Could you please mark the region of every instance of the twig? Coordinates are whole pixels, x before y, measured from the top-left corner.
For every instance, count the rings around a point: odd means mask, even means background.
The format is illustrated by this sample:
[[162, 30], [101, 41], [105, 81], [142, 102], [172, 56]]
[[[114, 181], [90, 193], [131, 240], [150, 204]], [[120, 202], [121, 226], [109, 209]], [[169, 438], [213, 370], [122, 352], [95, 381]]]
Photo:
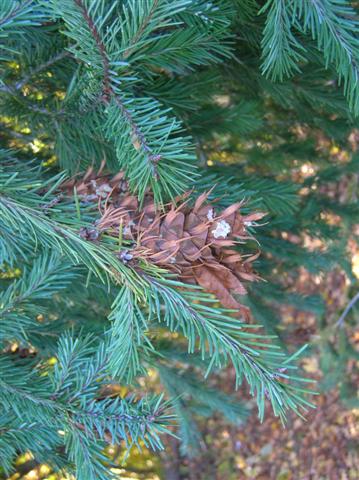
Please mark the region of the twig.
[[24, 86], [31, 78], [33, 76], [39, 73], [45, 69], [49, 67], [58, 61], [66, 57], [70, 56], [70, 52], [64, 50], [55, 56], [35, 68], [31, 70], [23, 77], [17, 82], [12, 85], [8, 85], [4, 84], [0, 85], [0, 90], [7, 93], [14, 94]]
[[359, 299], [359, 291], [352, 299], [349, 303], [340, 317], [336, 324], [336, 327], [342, 327], [343, 325], [343, 323], [347, 315], [351, 309]]
[[102, 60], [103, 68], [103, 100], [108, 102], [111, 94], [113, 94], [113, 89], [110, 83], [110, 64], [109, 60], [104, 43], [96, 26], [93, 20], [89, 14], [82, 0], [74, 0], [74, 2], [80, 9], [84, 19], [87, 24], [90, 31], [94, 39], [100, 54]]
[[33, 76], [39, 73], [52, 65], [58, 61], [66, 57], [70, 56], [70, 52], [64, 50], [59, 53], [45, 62], [41, 64], [35, 68], [29, 71], [27, 75], [26, 75], [21, 79], [14, 85], [14, 89], [17, 90], [21, 89], [30, 79]]

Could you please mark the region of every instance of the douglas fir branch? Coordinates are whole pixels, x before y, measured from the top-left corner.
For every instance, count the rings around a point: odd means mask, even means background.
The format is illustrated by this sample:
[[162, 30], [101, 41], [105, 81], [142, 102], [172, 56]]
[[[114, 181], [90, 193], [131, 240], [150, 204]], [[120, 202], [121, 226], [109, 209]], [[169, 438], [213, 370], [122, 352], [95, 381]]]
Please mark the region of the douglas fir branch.
[[[359, 221], [359, 210], [355, 195], [328, 196], [327, 182], [354, 181], [359, 164], [354, 133], [359, 129], [359, 21], [355, 2], [340, 0], [0, 0], [0, 480], [19, 475], [18, 455], [30, 455], [33, 468], [45, 462], [55, 475], [78, 480], [112, 480], [117, 463], [108, 455], [108, 445], [116, 445], [127, 459], [133, 447], [170, 452], [173, 434], [179, 438], [182, 456], [197, 454], [206, 443], [198, 420], [219, 413], [230, 423], [242, 425], [253, 405], [262, 421], [268, 409], [284, 423], [289, 415], [305, 416], [314, 407], [312, 379], [301, 371], [299, 360], [311, 338], [301, 336], [294, 323], [280, 323], [283, 311], [300, 311], [317, 319], [318, 333], [309, 352], [317, 351], [331, 381], [342, 382], [344, 395], [350, 395], [343, 373], [352, 353], [345, 327], [333, 332], [323, 296], [295, 288], [304, 270], [310, 278], [328, 277], [337, 269], [344, 271], [348, 285], [354, 278], [346, 247]], [[340, 348], [332, 344], [340, 333]], [[161, 458], [170, 459], [171, 453], [160, 453]]]

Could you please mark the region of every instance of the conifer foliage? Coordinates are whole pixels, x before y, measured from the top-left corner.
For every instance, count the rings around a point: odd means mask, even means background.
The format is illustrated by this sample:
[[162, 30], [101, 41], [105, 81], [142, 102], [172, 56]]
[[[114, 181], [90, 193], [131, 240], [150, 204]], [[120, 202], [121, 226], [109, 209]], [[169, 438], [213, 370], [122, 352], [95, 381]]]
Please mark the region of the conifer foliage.
[[[221, 411], [230, 421], [241, 422], [247, 410], [227, 395], [206, 387], [204, 378], [231, 364], [235, 372], [234, 390], [247, 384], [263, 419], [266, 403], [284, 421], [289, 410], [301, 415], [312, 405], [306, 379], [297, 369], [296, 360], [302, 349], [289, 356], [281, 346], [263, 310], [263, 301], [279, 300], [263, 281], [281, 254], [289, 261], [310, 263], [305, 252], [277, 237], [288, 216], [294, 230], [301, 228], [300, 199], [296, 185], [269, 177], [264, 170], [256, 176], [231, 168], [206, 168], [207, 161], [219, 143], [234, 155], [240, 153], [234, 139], [248, 139], [266, 123], [265, 108], [293, 121], [318, 121], [339, 111], [347, 122], [358, 114], [358, 23], [349, 2], [338, 0], [297, 1], [271, 0], [263, 4], [252, 0], [3, 0], [0, 4], [0, 144], [0, 265], [3, 272], [0, 296], [0, 469], [10, 475], [17, 454], [30, 450], [36, 460], [74, 474], [78, 480], [110, 479], [113, 475], [103, 449], [107, 444], [144, 445], [161, 450], [163, 438], [179, 424], [185, 451], [194, 450], [197, 437], [185, 399], [193, 397], [206, 411]], [[150, 371], [157, 372], [162, 386], [145, 392], [138, 380]], [[289, 76], [315, 67], [319, 73], [316, 79], [289, 80]], [[278, 142], [277, 160], [290, 161], [292, 152], [285, 142]], [[316, 98], [321, 112], [296, 109]], [[258, 165], [255, 147], [246, 152], [251, 165]], [[338, 92], [336, 82], [342, 84], [347, 104]], [[289, 302], [301, 304], [300, 297], [287, 295]], [[119, 384], [127, 390], [126, 396], [116, 394]]]

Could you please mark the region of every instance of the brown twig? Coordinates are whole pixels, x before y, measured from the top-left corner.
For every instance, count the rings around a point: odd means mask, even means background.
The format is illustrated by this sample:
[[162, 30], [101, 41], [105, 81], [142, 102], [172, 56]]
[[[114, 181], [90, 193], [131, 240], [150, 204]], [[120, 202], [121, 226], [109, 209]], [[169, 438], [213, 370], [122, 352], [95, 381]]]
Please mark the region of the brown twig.
[[114, 94], [113, 88], [112, 88], [110, 80], [110, 74], [109, 59], [106, 50], [105, 46], [102, 40], [98, 30], [93, 20], [89, 14], [82, 0], [74, 0], [74, 2], [80, 9], [84, 19], [87, 24], [90, 31], [96, 43], [98, 50], [100, 54], [103, 66], [103, 100], [107, 102], [109, 101], [111, 94]]

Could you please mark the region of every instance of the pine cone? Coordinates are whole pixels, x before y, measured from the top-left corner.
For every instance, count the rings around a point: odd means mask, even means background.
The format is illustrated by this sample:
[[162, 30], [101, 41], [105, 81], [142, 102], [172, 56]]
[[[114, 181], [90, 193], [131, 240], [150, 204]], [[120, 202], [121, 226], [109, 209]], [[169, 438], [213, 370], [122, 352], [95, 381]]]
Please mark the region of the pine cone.
[[127, 183], [124, 179], [124, 172], [120, 172], [112, 178], [108, 175], [102, 173], [105, 166], [105, 162], [102, 162], [100, 169], [96, 172], [91, 166], [83, 177], [79, 179], [73, 178], [62, 183], [63, 184], [59, 187], [69, 195], [73, 195], [75, 188], [77, 194], [83, 203], [90, 203], [104, 199], [110, 196], [112, 200], [117, 196], [127, 191], [128, 187]]
[[242, 216], [240, 210], [242, 203], [236, 203], [217, 214], [213, 205], [207, 201], [210, 192], [200, 195], [193, 207], [189, 203], [189, 192], [178, 199], [179, 205], [167, 204], [162, 211], [158, 211], [150, 194], [146, 195], [143, 205], [140, 206], [136, 197], [129, 194], [125, 185], [122, 172], [111, 179], [104, 175], [96, 175], [91, 169], [82, 180], [68, 182], [62, 187], [70, 193], [75, 187], [80, 198], [84, 201], [98, 201], [103, 216], [95, 223], [99, 235], [105, 232], [118, 238], [120, 234], [125, 239], [133, 241], [133, 248], [120, 252], [119, 257], [126, 263], [143, 259], [177, 273], [184, 282], [199, 284], [207, 291], [214, 294], [226, 308], [239, 309], [241, 313], [247, 316], [249, 310], [237, 301], [233, 294], [246, 295], [243, 281], [253, 281], [259, 278], [253, 271], [251, 263], [259, 256], [259, 252], [254, 255], [244, 257], [238, 251], [233, 249], [236, 244], [251, 238], [246, 228], [264, 217], [263, 213], [255, 213]]

